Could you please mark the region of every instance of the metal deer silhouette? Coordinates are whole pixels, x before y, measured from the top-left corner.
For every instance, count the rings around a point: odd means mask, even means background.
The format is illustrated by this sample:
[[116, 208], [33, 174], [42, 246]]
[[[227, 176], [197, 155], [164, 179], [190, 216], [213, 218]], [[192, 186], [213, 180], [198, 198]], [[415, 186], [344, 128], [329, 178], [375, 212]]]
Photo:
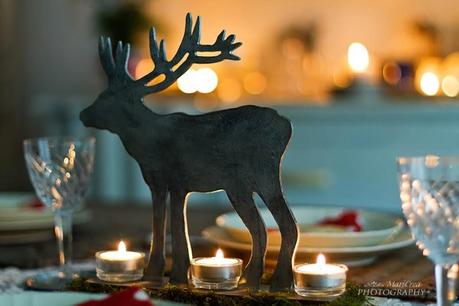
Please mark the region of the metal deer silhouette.
[[[150, 280], [163, 278], [165, 266], [166, 198], [170, 192], [172, 251], [173, 262], [170, 283], [184, 284], [188, 281], [187, 272], [192, 255], [187, 229], [186, 209], [187, 195], [191, 192], [209, 192], [224, 189], [233, 207], [251, 233], [253, 244], [251, 258], [245, 269], [243, 277], [248, 287], [258, 288], [263, 271], [267, 240], [265, 225], [253, 200], [253, 193], [258, 193], [275, 218], [282, 236], [282, 242], [276, 269], [272, 277], [271, 290], [290, 290], [292, 282], [292, 264], [298, 238], [298, 229], [294, 218], [282, 194], [280, 179], [280, 163], [291, 136], [292, 130], [290, 122], [272, 109], [254, 106], [245, 106], [193, 116], [182, 113], [159, 115], [143, 105], [143, 96], [164, 90], [172, 84], [194, 64], [208, 64], [226, 60], [240, 60], [231, 52], [242, 44], [238, 42], [234, 43], [235, 36], [231, 35], [226, 38], [223, 30], [212, 45], [200, 44], [200, 21], [199, 16], [194, 27], [191, 15], [187, 13], [184, 36], [173, 59], [167, 60], [164, 39], [158, 45], [154, 28], [150, 32], [150, 53], [155, 66], [151, 72], [135, 81], [127, 71], [130, 46], [119, 41], [114, 58], [110, 38], [101, 38], [99, 45], [100, 60], [108, 77], [109, 85], [91, 106], [81, 112], [80, 117], [85, 126], [108, 130], [118, 135], [127, 151], [138, 163], [145, 181], [150, 189], [153, 202], [153, 236], [151, 244], [150, 258], [146, 273]], [[161, 75], [165, 77], [154, 85], [149, 83]]]

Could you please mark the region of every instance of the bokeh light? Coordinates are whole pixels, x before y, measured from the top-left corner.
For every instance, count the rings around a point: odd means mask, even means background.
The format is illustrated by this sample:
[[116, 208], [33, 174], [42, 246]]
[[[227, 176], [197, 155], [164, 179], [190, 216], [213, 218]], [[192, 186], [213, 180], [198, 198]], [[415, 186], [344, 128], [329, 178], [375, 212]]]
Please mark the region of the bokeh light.
[[193, 69], [190, 69], [186, 72], [183, 75], [177, 79], [177, 84], [180, 91], [187, 94], [195, 93], [198, 89], [198, 82], [197, 71]]
[[245, 91], [246, 91], [250, 94], [254, 95], [258, 95], [262, 93], [265, 90], [266, 86], [266, 79], [264, 75], [258, 72], [253, 72], [248, 74], [244, 77], [243, 84]]
[[432, 96], [436, 95], [440, 87], [440, 84], [438, 76], [435, 73], [431, 72], [426, 72], [421, 76], [420, 83], [420, 88], [423, 94], [424, 94], [428, 96]]
[[449, 97], [455, 97], [458, 95], [459, 91], [459, 82], [457, 78], [451, 75], [448, 75], [443, 78], [441, 85], [442, 90], [445, 95]]
[[384, 80], [386, 83], [391, 85], [395, 85], [400, 82], [401, 78], [401, 71], [400, 66], [393, 62], [388, 62], [383, 66], [383, 70], [382, 72]]
[[218, 84], [218, 77], [216, 73], [211, 68], [205, 67], [206, 68], [201, 68], [196, 71], [196, 75], [197, 91], [201, 93], [210, 93], [214, 91]]
[[190, 69], [179, 78], [178, 77], [177, 83], [179, 90], [187, 94], [198, 92], [207, 94], [214, 91], [218, 84], [218, 76], [211, 68], [205, 67], [197, 70]]
[[355, 72], [359, 73], [364, 72], [368, 69], [369, 63], [369, 54], [367, 48], [362, 44], [358, 42], [352, 42], [348, 48], [348, 54], [347, 58], [349, 66], [353, 72]]
[[220, 98], [222, 102], [229, 104], [234, 102], [238, 100], [241, 96], [242, 92], [242, 88], [241, 85], [237, 79], [233, 78], [224, 78], [220, 83], [217, 90], [218, 97]]

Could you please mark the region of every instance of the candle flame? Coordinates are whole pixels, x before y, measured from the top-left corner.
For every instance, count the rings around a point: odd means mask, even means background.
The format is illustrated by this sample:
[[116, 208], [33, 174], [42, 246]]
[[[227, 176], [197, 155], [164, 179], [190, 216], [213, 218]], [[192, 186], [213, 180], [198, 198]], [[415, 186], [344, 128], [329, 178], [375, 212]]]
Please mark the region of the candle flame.
[[324, 266], [326, 264], [326, 260], [324, 255], [321, 253], [320, 253], [317, 258], [317, 265], [320, 266]]
[[220, 249], [218, 249], [216, 253], [216, 256], [214, 257], [219, 258], [224, 258], [224, 254], [222, 250]]
[[126, 243], [125, 245], [124, 241], [121, 240], [118, 245], [118, 252], [122, 253], [126, 253]]

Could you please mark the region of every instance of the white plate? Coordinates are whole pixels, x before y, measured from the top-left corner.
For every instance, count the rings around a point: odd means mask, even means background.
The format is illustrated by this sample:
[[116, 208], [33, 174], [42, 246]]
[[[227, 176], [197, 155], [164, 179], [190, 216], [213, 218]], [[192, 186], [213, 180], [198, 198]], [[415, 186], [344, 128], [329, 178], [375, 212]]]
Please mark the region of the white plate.
[[[372, 246], [354, 247], [337, 247], [333, 248], [313, 247], [297, 247], [296, 260], [299, 262], [308, 262], [315, 261], [315, 257], [320, 253], [326, 254], [328, 258], [334, 262], [340, 262], [345, 263], [351, 266], [357, 266], [371, 263], [377, 256], [412, 245], [414, 240], [409, 231], [404, 228], [400, 233], [393, 237], [389, 240], [377, 245]], [[231, 235], [221, 227], [213, 226], [205, 229], [202, 233], [205, 238], [220, 247], [239, 251], [247, 253], [251, 251], [252, 244], [235, 241]], [[269, 245], [267, 249], [267, 262], [276, 258], [280, 247], [275, 245]]]
[[[325, 218], [335, 217], [349, 209], [329, 207], [293, 207], [292, 211], [300, 227], [300, 239], [299, 246], [304, 247], [355, 247], [376, 245], [381, 243], [400, 232], [403, 227], [403, 222], [399, 217], [390, 214], [365, 210], [356, 210], [361, 226], [362, 224], [363, 230], [359, 232], [344, 231], [316, 232], [313, 225]], [[234, 211], [220, 216], [216, 220], [217, 225], [226, 230], [233, 238], [233, 240], [245, 243], [251, 243], [251, 237], [247, 229], [240, 218]], [[260, 209], [260, 213], [267, 227], [275, 230], [273, 231], [268, 231], [268, 244], [271, 246], [279, 246], [281, 243], [281, 235], [277, 229], [277, 225], [268, 209]]]
[[21, 206], [25, 203], [30, 203], [34, 198], [35, 197], [33, 193], [25, 192], [3, 192], [1, 193], [0, 194], [0, 208], [16, 208]]
[[[45, 207], [41, 208], [32, 208], [27, 205], [33, 202], [35, 197], [33, 193], [0, 193], [0, 236], [2, 232], [9, 231], [5, 235], [10, 235], [12, 231], [25, 231], [38, 230], [53, 229], [54, 225], [54, 218], [51, 210]], [[89, 221], [91, 215], [89, 211], [84, 208], [74, 214], [74, 224], [80, 224]], [[22, 237], [24, 233], [16, 233]]]
[[[54, 226], [54, 219], [52, 214], [47, 211], [40, 216], [36, 218], [32, 218], [20, 219], [19, 217], [8, 221], [0, 220], [0, 235], [2, 231], [14, 231], [31, 230], [35, 230], [52, 229]], [[79, 224], [84, 223], [90, 220], [91, 216], [89, 210], [85, 209], [74, 213], [74, 224]], [[22, 212], [18, 212], [18, 216], [20, 216]]]
[[54, 238], [54, 232], [48, 228], [44, 230], [22, 231], [4, 232], [0, 232], [0, 245], [13, 245], [33, 243], [51, 240]]

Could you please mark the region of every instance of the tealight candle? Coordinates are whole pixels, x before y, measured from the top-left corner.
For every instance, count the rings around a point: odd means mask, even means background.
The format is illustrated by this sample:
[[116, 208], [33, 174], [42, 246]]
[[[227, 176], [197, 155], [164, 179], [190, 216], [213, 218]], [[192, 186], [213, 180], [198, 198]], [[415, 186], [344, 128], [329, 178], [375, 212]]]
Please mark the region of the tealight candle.
[[121, 240], [118, 246], [118, 250], [114, 251], [101, 251], [96, 253], [96, 272], [99, 279], [109, 282], [126, 282], [138, 280], [142, 278], [145, 264], [145, 254], [142, 252], [127, 251], [125, 243]]
[[315, 264], [302, 264], [294, 266], [294, 285], [296, 293], [302, 296], [306, 296], [313, 299], [322, 300], [326, 300], [331, 299], [344, 293], [346, 284], [346, 273], [348, 269], [345, 265], [332, 264], [328, 264], [325, 262], [325, 258], [323, 254], [318, 254], [317, 261]]
[[237, 258], [225, 258], [223, 252], [219, 249], [217, 252], [215, 257], [209, 257], [195, 258], [191, 260], [191, 269], [192, 283], [196, 288], [218, 290], [229, 290], [237, 288], [242, 272], [242, 260]]

